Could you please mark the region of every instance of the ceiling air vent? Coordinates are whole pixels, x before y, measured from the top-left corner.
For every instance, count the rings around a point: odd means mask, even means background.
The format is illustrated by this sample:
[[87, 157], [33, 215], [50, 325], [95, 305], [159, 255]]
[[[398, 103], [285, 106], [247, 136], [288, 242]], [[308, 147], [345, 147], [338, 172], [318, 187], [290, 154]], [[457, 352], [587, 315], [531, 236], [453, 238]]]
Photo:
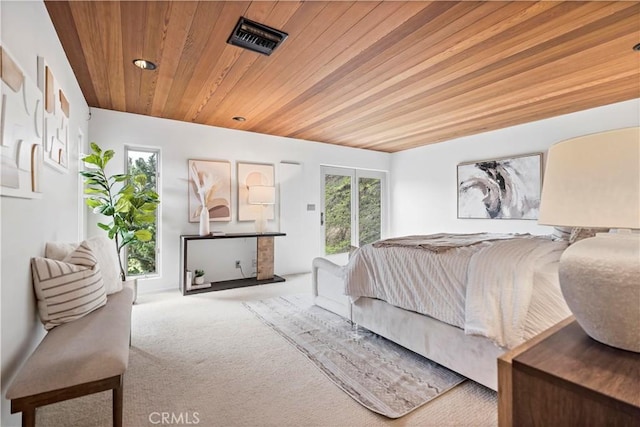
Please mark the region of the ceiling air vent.
[[241, 17], [228, 40], [227, 43], [251, 50], [265, 55], [269, 55], [287, 38], [288, 34], [259, 23]]

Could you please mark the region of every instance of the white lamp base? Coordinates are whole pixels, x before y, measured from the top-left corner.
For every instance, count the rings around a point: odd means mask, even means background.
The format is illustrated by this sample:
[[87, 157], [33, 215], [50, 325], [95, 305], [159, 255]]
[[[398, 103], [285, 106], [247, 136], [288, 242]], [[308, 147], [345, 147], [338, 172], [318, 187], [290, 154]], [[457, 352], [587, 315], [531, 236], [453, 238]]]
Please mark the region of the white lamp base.
[[256, 232], [261, 234], [266, 232], [267, 230], [267, 222], [265, 212], [266, 207], [263, 205], [260, 210], [260, 214], [259, 218], [257, 218], [255, 222]]
[[561, 290], [568, 305], [577, 321], [587, 334], [596, 340], [614, 347], [640, 353], [640, 234], [623, 233], [608, 233], [580, 241], [569, 247], [561, 257], [559, 272]]

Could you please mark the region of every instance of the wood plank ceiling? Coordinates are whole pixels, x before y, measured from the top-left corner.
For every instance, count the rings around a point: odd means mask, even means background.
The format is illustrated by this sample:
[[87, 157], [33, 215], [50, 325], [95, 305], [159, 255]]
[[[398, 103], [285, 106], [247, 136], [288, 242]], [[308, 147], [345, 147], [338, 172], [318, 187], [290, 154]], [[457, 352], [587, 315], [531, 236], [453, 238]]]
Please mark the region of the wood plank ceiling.
[[[381, 151], [392, 152], [640, 97], [640, 52], [631, 49], [640, 41], [640, 2], [495, 2], [343, 1], [337, 2], [301, 1], [175, 1], [46, 1], [46, 6], [89, 106], [204, 124]], [[225, 43], [241, 15], [288, 33], [290, 37], [269, 57]], [[158, 64], [156, 71], [143, 71], [131, 64], [134, 58], [145, 58]], [[245, 116], [246, 122], [233, 121], [233, 116]]]

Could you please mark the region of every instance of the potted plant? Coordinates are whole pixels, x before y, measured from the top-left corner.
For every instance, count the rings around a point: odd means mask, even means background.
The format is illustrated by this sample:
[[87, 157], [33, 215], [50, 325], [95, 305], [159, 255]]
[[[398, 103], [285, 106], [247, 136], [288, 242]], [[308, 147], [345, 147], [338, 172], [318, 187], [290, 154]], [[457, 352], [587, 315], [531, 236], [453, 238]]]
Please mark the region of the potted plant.
[[196, 269], [194, 275], [194, 282], [196, 285], [200, 285], [204, 283], [204, 271], [200, 269]]
[[141, 174], [134, 176], [127, 173], [108, 176], [105, 171], [106, 166], [115, 154], [113, 150], [103, 151], [96, 143], [90, 143], [91, 153], [80, 158], [90, 170], [78, 172], [84, 177], [86, 204], [93, 209], [94, 213], [104, 215], [112, 220], [108, 223], [98, 222], [98, 226], [107, 232], [110, 239], [114, 240], [120, 272], [121, 281], [126, 281], [126, 271], [121, 254], [123, 248], [134, 241], [149, 241], [153, 236], [148, 227], [155, 222], [155, 212], [160, 201], [157, 193], [146, 187], [146, 176]]

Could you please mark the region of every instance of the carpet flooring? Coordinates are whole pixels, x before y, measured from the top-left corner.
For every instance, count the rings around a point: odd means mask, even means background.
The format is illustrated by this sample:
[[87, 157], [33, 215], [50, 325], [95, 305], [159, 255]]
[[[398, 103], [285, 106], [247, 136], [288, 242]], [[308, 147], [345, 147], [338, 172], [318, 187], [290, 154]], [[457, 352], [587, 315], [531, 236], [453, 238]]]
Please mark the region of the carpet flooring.
[[303, 354], [333, 382], [355, 400], [370, 410], [390, 418], [398, 418], [412, 411], [461, 383], [465, 378], [361, 327], [357, 327], [344, 318], [312, 304], [311, 294], [301, 294], [245, 303], [246, 307], [257, 315], [266, 324], [278, 333]]
[[[243, 306], [243, 302], [267, 299], [273, 297], [311, 292], [311, 276], [306, 274], [287, 277], [287, 282], [182, 297], [178, 290], [145, 294], [143, 286], [133, 311], [132, 342], [129, 367], [124, 379], [124, 425], [133, 427], [177, 425], [220, 426], [316, 426], [320, 427], [403, 426], [497, 426], [497, 404], [496, 393], [471, 381], [467, 381], [401, 418], [392, 420], [372, 412], [361, 406], [332, 383], [299, 352]], [[111, 425], [111, 392], [105, 392], [43, 407], [37, 413], [37, 427], [106, 427]]]

